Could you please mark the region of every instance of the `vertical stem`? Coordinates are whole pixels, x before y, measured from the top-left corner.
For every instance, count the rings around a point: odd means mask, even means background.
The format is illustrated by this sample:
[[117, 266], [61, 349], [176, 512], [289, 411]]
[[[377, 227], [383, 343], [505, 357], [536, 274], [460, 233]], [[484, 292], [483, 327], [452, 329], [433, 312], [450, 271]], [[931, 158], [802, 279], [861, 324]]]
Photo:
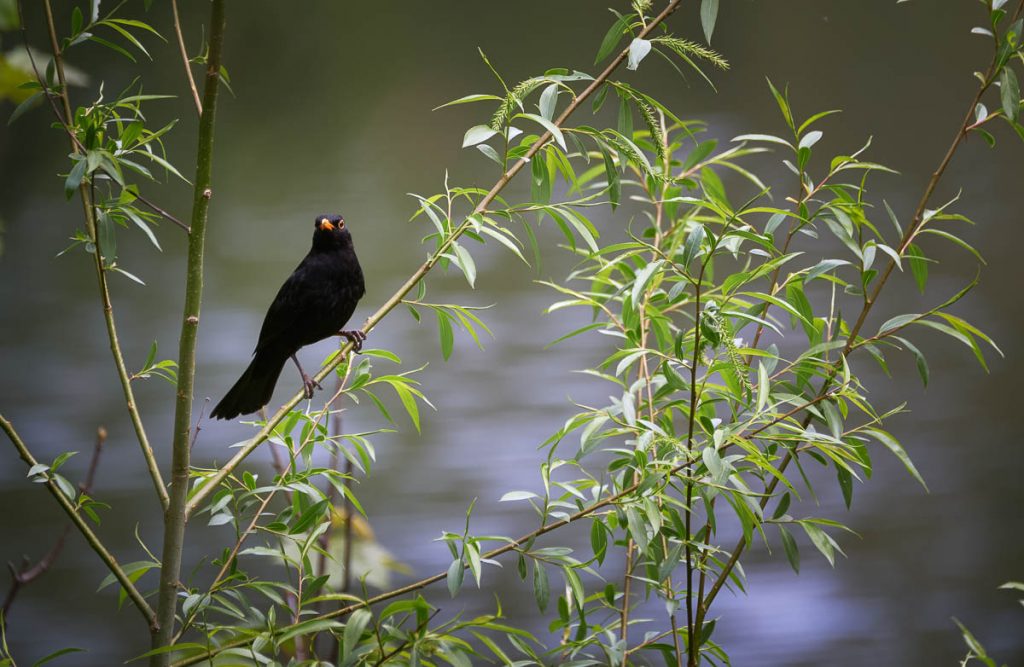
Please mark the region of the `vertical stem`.
[[[82, 179], [79, 190], [88, 235], [95, 248], [93, 255], [104, 319], [106, 325], [111, 351], [124, 396], [127, 409], [152, 481], [162, 508], [166, 509], [168, 502], [168, 494], [139, 413], [119, 341], [100, 242], [91, 185], [92, 178]], [[54, 66], [60, 85], [59, 97], [62, 107], [60, 111], [54, 105], [54, 111], [69, 137], [72, 153], [80, 154], [85, 150], [78, 141], [73, 126], [74, 118], [67, 89], [62, 54], [59, 44], [50, 1], [43, 2], [47, 23], [47, 30], [53, 52]], [[51, 94], [47, 83], [36, 70], [36, 77], [49, 98]], [[24, 23], [19, 2], [19, 18], [24, 32]], [[27, 37], [25, 44], [28, 51]]]
[[184, 40], [180, 22], [177, 0], [172, 0], [173, 23], [180, 54], [182, 58], [184, 70], [198, 115], [201, 117], [203, 110], [199, 95], [191, 70], [191, 64], [189, 60]]
[[[225, 23], [225, 0], [213, 0], [211, 6], [209, 54], [204, 89], [203, 112], [200, 118], [194, 195], [188, 251], [185, 302], [179, 347], [178, 380], [172, 446], [172, 459], [170, 504], [165, 514], [163, 551], [157, 614], [158, 626], [152, 637], [152, 648], [165, 647], [173, 636], [179, 579], [186, 521], [186, 506], [190, 465], [190, 436], [197, 339], [203, 283], [203, 263], [207, 217], [211, 195], [211, 178], [215, 120]], [[151, 658], [150, 664], [156, 666], [168, 665], [170, 654], [165, 652]]]

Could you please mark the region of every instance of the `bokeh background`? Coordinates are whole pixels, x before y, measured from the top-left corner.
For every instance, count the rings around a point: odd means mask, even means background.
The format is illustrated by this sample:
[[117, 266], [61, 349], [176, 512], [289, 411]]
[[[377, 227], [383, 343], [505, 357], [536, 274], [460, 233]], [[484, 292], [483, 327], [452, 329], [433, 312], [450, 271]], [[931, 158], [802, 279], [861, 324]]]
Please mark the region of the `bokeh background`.
[[[216, 400], [243, 369], [272, 294], [308, 248], [311, 218], [320, 212], [341, 211], [353, 231], [369, 288], [355, 319], [362, 320], [423, 260], [425, 226], [407, 221], [416, 206], [407, 194], [439, 191], [447, 168], [453, 183], [490, 187], [497, 168], [474, 150], [460, 149], [463, 132], [490, 115], [483, 105], [430, 110], [461, 95], [497, 91], [476, 50], [481, 46], [508, 82], [558, 66], [594, 72], [593, 56], [613, 16], [594, 0], [496, 2], [290, 3], [251, 0], [230, 6], [226, 58], [235, 95], [221, 97], [196, 394]], [[839, 536], [846, 554], [833, 569], [807, 546], [799, 576], [761, 545], [749, 553], [747, 593], [719, 598], [717, 635], [738, 665], [954, 665], [965, 651], [952, 617], [969, 624], [994, 655], [1011, 665], [1024, 663], [1024, 611], [999, 584], [1024, 577], [1020, 381], [1024, 367], [1017, 336], [1022, 328], [1021, 204], [1024, 148], [1014, 134], [998, 127], [995, 151], [973, 137], [957, 155], [934, 201], [963, 193], [956, 207], [979, 223], [964, 234], [987, 258], [979, 287], [955, 308], [999, 341], [1007, 357], [991, 355], [987, 375], [957, 343], [925, 331], [919, 338], [932, 366], [932, 385], [923, 390], [909, 359], [896, 361], [892, 380], [858, 360], [877, 406], [909, 402], [912, 411], [889, 422], [931, 486], [927, 495], [892, 458], [879, 452], [872, 481], [856, 487], [852, 511], [830, 489], [796, 511], [842, 519], [861, 536]], [[555, 296], [534, 280], [563, 277], [571, 265], [557, 233], [545, 228], [543, 266], [532, 272], [506, 253], [479, 250], [477, 290], [469, 290], [460, 276], [430, 277], [431, 295], [439, 300], [489, 306], [484, 318], [496, 334], [481, 353], [462, 336], [450, 362], [440, 358], [435, 329], [396, 311], [371, 337], [370, 344], [396, 351], [409, 369], [428, 362], [423, 386], [439, 412], [426, 411], [422, 436], [405, 421], [398, 432], [377, 438], [379, 462], [358, 491], [380, 540], [421, 577], [447, 567], [447, 548], [433, 541], [443, 529], [461, 530], [466, 505], [478, 497], [473, 526], [476, 533], [518, 534], [535, 524], [523, 505], [497, 503], [504, 491], [537, 487], [538, 446], [574, 412], [570, 401], [601, 402], [606, 389], [571, 371], [593, 365], [607, 349], [600, 335], [550, 349], [544, 346], [579, 323], [581, 315], [542, 313]], [[868, 158], [898, 169], [902, 177], [877, 177], [872, 192], [907, 219], [961, 118], [975, 86], [971, 73], [988, 65], [989, 45], [969, 29], [985, 20], [982, 6], [967, 0], [898, 4], [893, 0], [788, 0], [784, 2], [723, 2], [713, 44], [733, 63], [731, 72], [713, 74], [718, 91], [652, 57], [620, 78], [651, 92], [685, 118], [701, 118], [723, 142], [742, 132], [785, 133], [764, 77], [789, 87], [797, 116], [837, 107], [844, 112], [821, 123], [818, 156], [851, 152], [873, 137]], [[124, 411], [108, 350], [90, 260], [81, 251], [57, 258], [81, 220], [80, 205], [61, 196], [67, 144], [43, 108], [0, 130], [0, 407], [43, 461], [67, 449], [83, 451], [65, 469], [73, 479], [83, 470], [97, 425], [111, 432], [94, 493], [111, 505], [100, 532], [124, 562], [144, 557], [131, 531], [159, 551], [159, 514]], [[115, 664], [148, 648], [137, 614], [93, 593], [106, 572], [75, 535], [50, 573], [21, 592], [11, 613], [8, 641], [17, 660], [27, 663], [64, 645], [88, 649], [63, 664]], [[176, 353], [185, 235], [164, 223], [159, 253], [134, 231], [119, 235], [120, 263], [148, 284], [112, 279], [115, 308], [129, 366], [138, 368], [154, 338], [165, 357]], [[148, 107], [152, 121], [182, 119], [167, 144], [171, 159], [189, 176], [196, 126], [174, 45], [149, 39], [153, 61], [134, 66], [95, 46], [77, 50], [71, 63], [90, 74], [89, 86], [73, 90], [76, 104], [88, 103], [101, 82], [112, 92], [142, 72], [147, 92], [179, 95]], [[42, 556], [65, 521], [42, 490], [28, 483], [13, 449], [0, 444], [0, 560]], [[902, 275], [875, 316], [877, 321], [942, 300], [976, 274], [970, 257], [942, 249], [925, 300]], [[137, 385], [140, 406], [161, 461], [167, 464], [173, 389], [155, 378]], [[206, 422], [195, 448], [196, 463], [223, 461], [248, 427]], [[509, 617], [542, 630], [529, 592], [509, 570], [495, 573]], [[229, 536], [230, 529], [204, 530], [199, 519], [190, 529], [185, 572]], [[190, 189], [175, 182], [146, 191], [183, 219], [189, 214]], [[466, 590], [456, 601], [434, 596], [446, 613], [492, 609], [491, 593]], [[779, 153], [750, 161], [781, 193], [791, 190]], [[700, 39], [697, 2], [689, 2], [669, 21], [676, 34]], [[197, 48], [207, 3], [182, 3], [190, 50]], [[364, 430], [381, 425], [376, 412], [360, 407], [345, 414], [347, 429]], [[621, 237], [629, 211], [596, 216], [606, 238]], [[32, 43], [45, 46], [38, 6], [26, 7]], [[155, 2], [148, 19], [170, 36], [169, 8]], [[301, 355], [312, 366], [331, 349], [327, 342]], [[252, 469], [270, 474], [266, 451], [251, 458]], [[289, 368], [276, 396], [294, 390]], [[3, 49], [18, 47], [17, 33], [6, 33]], [[69, 3], [58, 8], [58, 25], [67, 25]]]

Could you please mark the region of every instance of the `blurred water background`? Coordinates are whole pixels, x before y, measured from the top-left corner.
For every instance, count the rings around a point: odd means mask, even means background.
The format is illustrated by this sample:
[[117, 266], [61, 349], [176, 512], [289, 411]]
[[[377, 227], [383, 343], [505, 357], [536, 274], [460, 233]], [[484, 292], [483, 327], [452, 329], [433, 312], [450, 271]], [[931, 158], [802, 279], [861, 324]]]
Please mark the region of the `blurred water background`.
[[[496, 84], [476, 53], [479, 45], [509, 82], [559, 66], [594, 72], [593, 55], [613, 16], [594, 0], [497, 2], [285, 3], [252, 0], [230, 5], [226, 58], [235, 94], [221, 97], [196, 395], [218, 399], [246, 364], [265, 310], [277, 287], [308, 248], [311, 219], [320, 212], [340, 211], [351, 226], [369, 287], [355, 320], [362, 321], [423, 260], [425, 225], [407, 221], [415, 206], [408, 194], [440, 191], [447, 167], [452, 183], [490, 187], [497, 167], [460, 143], [466, 127], [486, 121], [488, 110], [473, 105], [432, 112], [441, 103], [471, 93], [496, 92]], [[932, 384], [924, 391], [909, 359], [896, 360], [891, 381], [859, 358], [877, 406], [909, 402], [913, 410], [890, 421], [931, 487], [927, 495], [892, 458], [879, 452], [871, 483], [856, 486], [852, 511], [831, 490], [795, 509], [804, 515], [837, 516], [861, 535], [839, 538], [846, 555], [833, 568], [806, 547], [800, 576], [760, 545], [749, 556], [747, 594], [719, 598], [717, 636], [739, 665], [952, 665], [965, 652], [952, 616], [972, 627], [991, 652], [1010, 664], [1024, 664], [1024, 611], [998, 584], [1024, 578], [1019, 383], [1024, 366], [1017, 334], [1022, 328], [1021, 197], [1024, 151], [1016, 137], [1000, 128], [995, 151], [973, 137], [957, 156], [934, 201], [963, 192], [958, 208], [980, 224], [965, 234], [988, 259], [980, 286], [955, 309], [995, 337], [1007, 354], [984, 373], [963, 346], [926, 332], [919, 339], [932, 364]], [[438, 300], [481, 305], [495, 336], [481, 353], [463, 336], [447, 364], [440, 357], [435, 328], [396, 311], [371, 337], [369, 345], [395, 350], [409, 369], [429, 362], [423, 385], [439, 412], [426, 411], [422, 436], [409, 426], [377, 440], [379, 461], [358, 491], [380, 540], [422, 577], [447, 567], [447, 548], [433, 541], [444, 529], [461, 530], [466, 505], [477, 497], [473, 531], [516, 535], [535, 526], [524, 505], [497, 503], [507, 490], [539, 487], [537, 447], [575, 411], [569, 401], [602, 402], [606, 388], [572, 371], [594, 364], [608, 349], [601, 335], [545, 350], [545, 345], [580, 323], [583, 314], [541, 314], [556, 296], [534, 280], [563, 277], [572, 263], [548, 227], [540, 233], [546, 256], [538, 273], [493, 248], [478, 252], [478, 290], [469, 290], [460, 276], [430, 277], [431, 295]], [[732, 61], [731, 72], [714, 74], [717, 94], [693, 75], [684, 80], [654, 56], [622, 77], [670, 105], [680, 117], [704, 119], [723, 142], [743, 132], [785, 131], [764, 77], [789, 87], [798, 116], [838, 107], [815, 151], [848, 154], [873, 136], [868, 158], [898, 169], [902, 177], [877, 177], [872, 192], [907, 219], [975, 90], [971, 71], [987, 66], [990, 46], [968, 30], [985, 16], [977, 2], [906, 3], [893, 1], [790, 0], [723, 3], [713, 45]], [[122, 561], [143, 557], [130, 529], [158, 550], [159, 514], [119, 396], [89, 261], [83, 252], [55, 258], [81, 220], [80, 205], [61, 198], [66, 142], [41, 108], [0, 131], [0, 314], [0, 407], [43, 461], [68, 448], [84, 452], [65, 468], [73, 479], [84, 469], [96, 425], [111, 432], [94, 493], [113, 506], [99, 530]], [[136, 612], [94, 595], [104, 568], [76, 535], [48, 574], [22, 591], [13, 608], [8, 638], [14, 656], [27, 663], [63, 645], [88, 649], [62, 664], [115, 664], [148, 648]], [[161, 254], [134, 231], [119, 235], [120, 262], [148, 285], [113, 279], [115, 309], [129, 366], [138, 368], [155, 338], [164, 356], [176, 354], [185, 238], [172, 224], [160, 227]], [[65, 521], [6, 444], [0, 446], [0, 560], [42, 556]], [[149, 105], [151, 120], [182, 118], [167, 144], [170, 157], [190, 176], [196, 126], [174, 45], [148, 40], [155, 61], [141, 65], [147, 93], [175, 92], [179, 98]], [[876, 322], [938, 302], [975, 276], [969, 256], [942, 249], [926, 299], [902, 275], [875, 316]], [[156, 379], [137, 384], [140, 406], [162, 463], [168, 463], [173, 389]], [[138, 69], [92, 47], [78, 50], [73, 63], [91, 74], [90, 88], [74, 90], [75, 102], [85, 104], [102, 80], [110, 92], [128, 83]], [[223, 461], [249, 430], [235, 423], [206, 423], [195, 448], [196, 464]], [[537, 616], [531, 594], [509, 568], [497, 574], [506, 612], [517, 622]], [[203, 529], [193, 524], [184, 572], [228, 538], [228, 532]], [[190, 190], [175, 182], [146, 191], [181, 218], [188, 218]], [[776, 153], [750, 161], [784, 197], [792, 181]], [[457, 600], [433, 596], [446, 612], [492, 610], [492, 597], [467, 590]], [[674, 32], [700, 39], [696, 1], [670, 20]], [[207, 3], [183, 3], [191, 50], [196, 46]], [[627, 212], [594, 214], [606, 238], [621, 238]], [[345, 414], [348, 430], [379, 427], [376, 412], [360, 407]], [[33, 44], [45, 45], [38, 7], [27, 7]], [[156, 3], [148, 18], [170, 36], [169, 8]], [[326, 342], [301, 355], [311, 367], [331, 349]], [[294, 389], [294, 372], [286, 368], [277, 398]], [[270, 474], [266, 451], [252, 456], [252, 468]], [[66, 25], [69, 5], [59, 8], [58, 25]]]

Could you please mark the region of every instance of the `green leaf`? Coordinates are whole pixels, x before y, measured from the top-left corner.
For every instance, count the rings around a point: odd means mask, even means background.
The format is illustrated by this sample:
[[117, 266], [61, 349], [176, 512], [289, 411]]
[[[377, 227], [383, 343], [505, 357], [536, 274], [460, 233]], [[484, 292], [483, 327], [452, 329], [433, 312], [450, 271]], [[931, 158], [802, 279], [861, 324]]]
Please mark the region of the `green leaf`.
[[784, 526], [779, 525], [780, 535], [787, 558], [793, 570], [798, 574], [800, 569], [800, 560], [798, 547], [792, 535]]
[[551, 121], [543, 117], [536, 114], [526, 113], [520, 113], [515, 116], [525, 118], [534, 121], [541, 125], [549, 132], [550, 132], [557, 143], [563, 150], [567, 150], [565, 139], [561, 130]]
[[806, 533], [816, 548], [823, 554], [833, 568], [835, 564], [835, 549], [831, 540], [825, 532], [818, 526], [808, 521], [800, 521], [799, 523]]
[[453, 329], [448, 314], [439, 309], [435, 309], [435, 313], [437, 317], [442, 356], [446, 362], [452, 354], [454, 341]]
[[464, 566], [462, 560], [457, 558], [450, 565], [447, 572], [447, 585], [449, 593], [452, 598], [456, 596], [462, 585], [464, 577]]
[[531, 197], [535, 203], [548, 203], [551, 198], [553, 185], [544, 154], [543, 149], [533, 156], [530, 162], [531, 168]]
[[533, 586], [535, 598], [539, 610], [543, 613], [548, 605], [550, 594], [550, 587], [548, 574], [543, 564], [540, 560], [535, 560], [533, 571]]
[[12, 125], [17, 119], [27, 111], [35, 106], [38, 101], [43, 95], [43, 91], [37, 91], [31, 95], [18, 105], [12, 113], [8, 120], [7, 126]]
[[476, 265], [469, 252], [461, 245], [457, 242], [452, 242], [452, 247], [456, 256], [458, 265], [464, 274], [470, 287], [475, 287], [475, 281], [477, 273]]
[[849, 261], [837, 259], [824, 259], [809, 270], [804, 280], [805, 285], [821, 275], [843, 265], [850, 265]]
[[700, 10], [700, 16], [702, 28], [708, 45], [711, 43], [717, 17], [719, 5], [719, 0], [702, 0]]
[[486, 125], [477, 125], [469, 129], [465, 134], [462, 146], [463, 148], [475, 145], [485, 141], [497, 134], [497, 131]]
[[891, 451], [903, 464], [906, 469], [921, 485], [927, 491], [929, 491], [928, 487], [907, 453], [899, 442], [890, 434], [879, 429], [869, 428], [863, 431], [872, 436]]
[[894, 340], [898, 341], [902, 344], [914, 355], [918, 371], [924, 386], [927, 387], [929, 379], [929, 369], [926, 358], [918, 348], [907, 339], [893, 335]]
[[624, 137], [628, 139], [632, 139], [634, 133], [632, 111], [629, 96], [622, 95], [620, 99], [618, 114], [617, 125], [618, 132]]
[[33, 667], [39, 667], [57, 658], [70, 653], [84, 652], [84, 649], [71, 647], [63, 648], [56, 651], [45, 656], [34, 663], [33, 662]]
[[358, 644], [372, 617], [371, 611], [364, 609], [358, 609], [351, 614], [345, 626], [342, 643], [342, 658], [346, 658], [351, 654]]
[[492, 100], [497, 101], [502, 101], [505, 99], [499, 96], [487, 94], [471, 94], [448, 102], [432, 109], [436, 111], [436, 110], [450, 106], [476, 102]]
[[1009, 120], [1013, 122], [1017, 120], [1021, 101], [1019, 84], [1015, 74], [1012, 68], [1007, 66], [1003, 70], [1000, 77], [1000, 96], [1003, 110]]
[[608, 31], [604, 37], [595, 58], [594, 64], [599, 63], [615, 50], [624, 35], [629, 29], [629, 23], [636, 15], [631, 13], [624, 16], [618, 16], [615, 22]]
[[929, 272], [928, 263], [926, 258], [920, 247], [912, 243], [907, 246], [906, 253], [910, 267], [919, 291], [923, 294], [926, 288]]
[[688, 267], [689, 263], [699, 254], [701, 245], [706, 237], [704, 226], [697, 222], [690, 231], [685, 241], [683, 251], [680, 258], [680, 264], [684, 267]]
[[557, 101], [559, 90], [559, 83], [552, 83], [542, 91], [538, 104], [538, 108], [542, 116], [553, 121], [557, 105]]
[[768, 84], [772, 93], [789, 128], [795, 132], [795, 127], [791, 110], [788, 101], [788, 90], [786, 95], [780, 93], [768, 79]]
[[64, 187], [66, 198], [70, 200], [81, 184], [86, 172], [87, 166], [87, 161], [83, 158], [77, 161], [67, 176]]

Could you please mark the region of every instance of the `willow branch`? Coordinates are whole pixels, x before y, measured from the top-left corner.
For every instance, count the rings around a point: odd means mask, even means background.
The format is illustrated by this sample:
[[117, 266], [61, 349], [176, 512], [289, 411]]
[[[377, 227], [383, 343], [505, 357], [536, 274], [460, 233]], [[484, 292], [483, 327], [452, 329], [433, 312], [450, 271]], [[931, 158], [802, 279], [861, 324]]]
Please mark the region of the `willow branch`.
[[[981, 84], [973, 97], [949, 147], [928, 182], [915, 210], [910, 224], [902, 236], [898, 252], [901, 257], [925, 223], [924, 213], [930, 200], [958, 149], [970, 131], [974, 110], [984, 94], [991, 87], [998, 69], [998, 56], [994, 56]], [[824, 396], [830, 388], [836, 374], [844, 361], [857, 345], [858, 336], [880, 294], [896, 266], [896, 261], [891, 259], [879, 277], [870, 296], [866, 298], [856, 321], [849, 334], [846, 344], [819, 392], [819, 397]], [[747, 545], [746, 539], [741, 538], [710, 589], [703, 606], [698, 612], [702, 620], [718, 593], [727, 580]], [[773, 476], [765, 488], [765, 493], [760, 502], [760, 507], [765, 508], [778, 484], [778, 478]], [[784, 472], [794, 455], [791, 449], [786, 454], [778, 468], [780, 473]], [[811, 418], [809, 413], [801, 422], [804, 429], [810, 424]], [[1024, 8], [1024, 0], [1020, 0], [1016, 11], [1018, 15]]]
[[[155, 625], [156, 617], [152, 609], [114, 557], [107, 549], [81, 516], [72, 500], [66, 497], [52, 478], [48, 474], [45, 486], [61, 507], [92, 549], [100, 558], [115, 577], [151, 628]], [[0, 414], [0, 426], [17, 450], [21, 459], [30, 467], [38, 465], [38, 462], [20, 437], [9, 420]]]
[[[137, 406], [118, 336], [100, 243], [93, 200], [87, 179], [83, 179], [79, 189], [88, 234], [95, 247], [93, 254], [102, 307], [113, 359], [122, 388], [126, 406], [155, 491], [162, 507], [166, 509], [168, 502], [168, 494], [165, 486]], [[65, 80], [62, 52], [59, 47], [50, 1], [46, 0], [44, 7], [46, 13], [48, 33], [53, 51], [55, 69], [61, 86], [58, 95], [63, 107], [63, 116], [55, 109], [59, 119], [69, 136], [73, 153], [80, 154], [84, 150], [71, 128], [72, 112]], [[50, 94], [46, 83], [36, 71], [36, 76], [41, 86]]]
[[[550, 130], [540, 136], [523, 157], [506, 170], [469, 215], [452, 233], [435, 253], [414, 272], [384, 304], [367, 319], [361, 330], [368, 333], [402, 302], [403, 298], [419, 284], [456, 240], [471, 227], [471, 220], [473, 216], [483, 213], [508, 184], [554, 136]], [[261, 444], [288, 413], [304, 399], [304, 391], [293, 395], [253, 437], [226, 463], [216, 472], [205, 480], [189, 500], [187, 511], [189, 517], [214, 492], [219, 484], [229, 475]], [[602, 85], [628, 56], [628, 48], [618, 54], [611, 62], [563, 111], [552, 123], [560, 129], [578, 107]], [[661, 13], [650, 22], [638, 35], [641, 39], [650, 33], [678, 8], [683, 0], [672, 0]], [[318, 372], [314, 378], [317, 382], [323, 381], [341, 362], [343, 358], [353, 347], [350, 341], [342, 348], [342, 352]]]
[[173, 23], [180, 54], [182, 58], [184, 70], [197, 112], [200, 117], [202, 116], [203, 108], [191, 69], [191, 66], [184, 40], [180, 22], [177, 0], [172, 0], [171, 3], [173, 15]]
[[[177, 389], [172, 444], [171, 491], [170, 503], [165, 515], [163, 548], [158, 605], [159, 627], [152, 637], [152, 648], [157, 649], [168, 645], [173, 635], [177, 602], [177, 592], [187, 518], [186, 506], [190, 466], [190, 434], [198, 332], [203, 284], [203, 265], [208, 211], [211, 197], [212, 167], [215, 121], [225, 27], [225, 0], [213, 0], [211, 6], [209, 55], [205, 80], [203, 110], [199, 125], [196, 171], [186, 273], [185, 300], [179, 347]], [[169, 664], [169, 653], [165, 652], [151, 657], [150, 664], [157, 667]]]
[[[30, 566], [27, 560], [20, 569], [15, 568], [13, 564], [9, 563], [12, 580], [12, 586], [0, 607], [0, 611], [4, 618], [9, 618], [9, 610], [21, 588], [33, 581], [49, 570], [62, 551], [67, 538], [72, 529], [72, 525], [67, 525], [49, 551], [36, 563]], [[84, 480], [80, 483], [79, 488], [82, 494], [90, 494], [94, 481], [102, 449], [107, 437], [107, 430], [101, 426], [97, 429], [96, 440]]]

